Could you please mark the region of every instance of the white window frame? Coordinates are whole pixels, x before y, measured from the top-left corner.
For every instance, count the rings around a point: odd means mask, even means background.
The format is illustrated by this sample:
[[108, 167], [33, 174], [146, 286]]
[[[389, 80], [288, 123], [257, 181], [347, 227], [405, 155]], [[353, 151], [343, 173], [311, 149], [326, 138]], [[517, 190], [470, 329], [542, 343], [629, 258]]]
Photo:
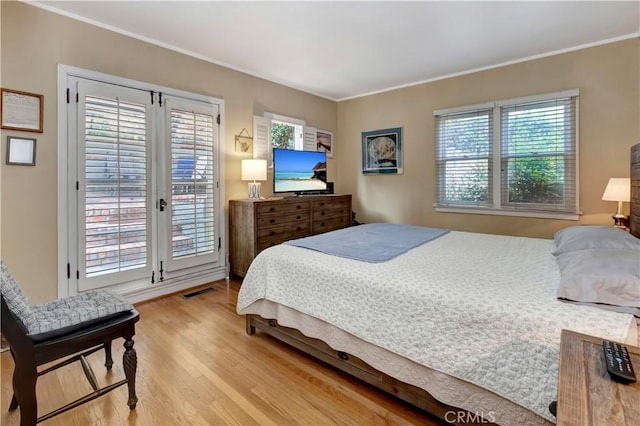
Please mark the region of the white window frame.
[[[493, 168], [491, 176], [493, 187], [493, 197], [491, 206], [475, 206], [467, 204], [440, 204], [437, 200], [434, 204], [435, 212], [452, 213], [479, 214], [507, 216], [571, 220], [578, 220], [581, 214], [579, 210], [580, 203], [579, 196], [579, 89], [573, 89], [563, 91], [498, 101], [474, 105], [437, 110], [433, 112], [434, 117], [455, 113], [471, 112], [480, 109], [493, 108]], [[502, 207], [502, 177], [501, 170], [502, 136], [501, 115], [502, 107], [507, 107], [512, 105], [555, 100], [564, 97], [576, 97], [575, 108], [575, 138], [576, 142], [575, 151], [575, 188], [576, 212], [535, 211], [524, 208], [516, 210]], [[436, 159], [439, 143], [437, 137], [435, 141]], [[436, 182], [436, 194], [439, 194], [439, 189]]]
[[261, 116], [253, 116], [254, 137], [253, 158], [258, 159], [266, 159], [269, 169], [273, 169], [273, 162], [272, 158], [273, 152], [273, 146], [271, 138], [271, 127], [273, 122], [284, 123], [292, 126], [296, 129], [295, 138], [295, 150], [302, 150], [317, 151], [317, 128], [308, 126], [304, 120], [267, 112]]
[[[77, 211], [69, 208], [71, 197], [75, 197], [76, 187], [71, 175], [77, 162], [76, 151], [69, 146], [69, 132], [75, 132], [77, 125], [75, 114], [71, 113], [67, 100], [70, 79], [81, 78], [157, 92], [161, 91], [165, 95], [190, 99], [197, 101], [212, 103], [219, 106], [220, 121], [218, 141], [224, 141], [224, 100], [207, 96], [120, 77], [58, 63], [57, 98], [58, 142], [57, 146], [58, 160], [57, 187], [58, 191], [57, 220], [58, 237], [57, 242], [57, 267], [58, 298], [77, 294], [79, 290], [75, 272], [77, 268], [72, 259], [77, 259], [72, 241], [77, 241], [77, 228], [70, 224], [78, 222]], [[130, 301], [135, 302], [146, 300], [228, 277], [228, 265], [226, 251], [226, 219], [223, 204], [225, 199], [224, 188], [224, 147], [219, 143], [216, 164], [216, 186], [216, 232], [221, 242], [217, 261], [205, 267], [188, 269], [181, 274], [151, 285], [147, 282], [122, 284], [111, 288], [127, 296]], [[154, 149], [151, 160], [152, 167], [158, 169], [165, 167]], [[159, 199], [164, 195], [154, 186], [152, 197]], [[75, 93], [71, 91], [71, 102], [75, 102]], [[154, 128], [152, 137], [156, 139], [158, 130]], [[157, 240], [157, 230], [154, 229], [154, 240]], [[163, 114], [163, 110], [156, 113]]]

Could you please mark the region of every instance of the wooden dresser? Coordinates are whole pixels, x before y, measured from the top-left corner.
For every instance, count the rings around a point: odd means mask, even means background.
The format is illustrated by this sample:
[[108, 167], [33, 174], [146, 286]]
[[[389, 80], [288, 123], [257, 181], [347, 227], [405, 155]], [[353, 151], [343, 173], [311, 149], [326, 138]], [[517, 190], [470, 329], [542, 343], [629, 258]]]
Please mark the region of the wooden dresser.
[[229, 200], [229, 236], [231, 273], [234, 275], [244, 277], [253, 259], [260, 251], [288, 240], [317, 234], [350, 226], [351, 222], [351, 195], [312, 195], [296, 197], [257, 200]]

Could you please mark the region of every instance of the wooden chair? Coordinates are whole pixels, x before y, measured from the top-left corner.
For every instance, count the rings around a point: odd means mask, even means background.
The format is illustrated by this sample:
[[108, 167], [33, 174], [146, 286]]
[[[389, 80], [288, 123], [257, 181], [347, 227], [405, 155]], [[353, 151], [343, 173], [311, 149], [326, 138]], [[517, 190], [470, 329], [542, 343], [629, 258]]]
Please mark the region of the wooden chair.
[[[139, 320], [139, 314], [124, 298], [109, 290], [95, 290], [41, 305], [29, 306], [26, 298], [11, 276], [2, 262], [1, 278], [2, 289], [1, 306], [1, 330], [9, 345], [15, 364], [13, 376], [13, 395], [9, 408], [10, 412], [20, 406], [20, 426], [34, 425], [98, 397], [126, 383], [129, 391], [128, 404], [131, 409], [135, 409], [137, 401], [135, 390], [135, 377], [137, 366], [137, 356], [134, 346], [135, 323]], [[38, 418], [36, 383], [37, 377], [79, 360], [93, 390], [90, 394]], [[124, 346], [123, 365], [126, 378], [100, 389], [94, 374], [85, 357], [103, 348], [105, 352], [105, 365], [108, 371], [112, 368], [111, 341], [121, 337], [125, 339]], [[39, 366], [62, 358], [66, 359], [39, 372]]]

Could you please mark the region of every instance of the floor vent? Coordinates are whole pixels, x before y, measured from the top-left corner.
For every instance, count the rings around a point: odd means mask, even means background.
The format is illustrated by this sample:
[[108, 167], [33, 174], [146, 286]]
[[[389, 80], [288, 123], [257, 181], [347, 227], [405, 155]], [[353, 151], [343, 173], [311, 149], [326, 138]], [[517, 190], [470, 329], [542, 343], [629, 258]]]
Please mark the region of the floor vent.
[[208, 287], [206, 288], [182, 295], [182, 297], [186, 299], [190, 298], [206, 293], [213, 291], [215, 291], [215, 289], [211, 287]]

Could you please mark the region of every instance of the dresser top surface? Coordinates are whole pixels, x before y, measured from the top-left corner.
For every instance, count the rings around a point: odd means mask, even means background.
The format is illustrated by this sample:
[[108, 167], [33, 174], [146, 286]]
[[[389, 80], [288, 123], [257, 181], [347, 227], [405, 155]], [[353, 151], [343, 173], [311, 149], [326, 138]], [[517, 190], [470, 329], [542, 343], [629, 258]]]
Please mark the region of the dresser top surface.
[[230, 200], [230, 202], [237, 203], [250, 203], [273, 202], [275, 201], [280, 202], [297, 202], [307, 200], [313, 201], [314, 200], [326, 198], [330, 198], [351, 197], [351, 194], [314, 194], [312, 195], [291, 196], [283, 197], [267, 197], [259, 199], [238, 199]]

